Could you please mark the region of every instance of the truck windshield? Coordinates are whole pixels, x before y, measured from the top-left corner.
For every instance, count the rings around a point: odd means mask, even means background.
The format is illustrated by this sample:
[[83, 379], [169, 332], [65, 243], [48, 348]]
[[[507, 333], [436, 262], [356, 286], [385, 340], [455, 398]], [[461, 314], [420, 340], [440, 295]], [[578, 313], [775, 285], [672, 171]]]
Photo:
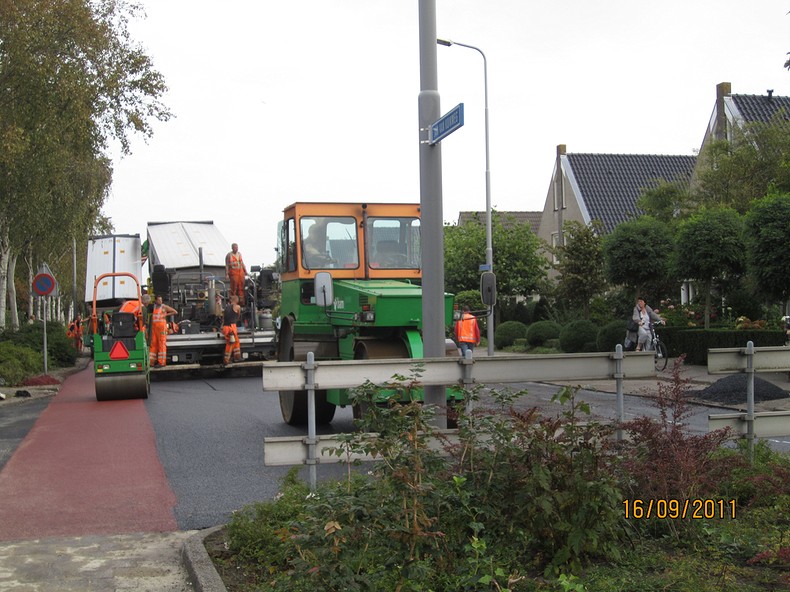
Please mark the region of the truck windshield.
[[305, 216], [300, 218], [300, 234], [302, 242], [302, 265], [307, 269], [353, 268], [359, 267], [357, 228], [357, 223], [354, 217]]
[[420, 267], [420, 222], [419, 218], [406, 217], [402, 218], [383, 218], [371, 217], [368, 221], [368, 246], [370, 253], [370, 267], [382, 269], [416, 269]]

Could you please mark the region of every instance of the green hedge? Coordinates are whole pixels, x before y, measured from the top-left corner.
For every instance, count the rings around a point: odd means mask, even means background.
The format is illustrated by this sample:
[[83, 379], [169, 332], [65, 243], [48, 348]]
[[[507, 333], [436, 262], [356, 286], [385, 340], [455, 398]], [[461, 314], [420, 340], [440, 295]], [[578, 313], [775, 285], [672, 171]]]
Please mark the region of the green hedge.
[[595, 344], [598, 331], [598, 327], [591, 321], [584, 319], [580, 319], [569, 323], [563, 327], [559, 335], [560, 345], [563, 352], [570, 353], [591, 352], [596, 350]]
[[785, 344], [785, 332], [781, 330], [770, 330], [694, 329], [678, 327], [659, 327], [657, 331], [661, 339], [668, 347], [670, 356], [674, 357], [686, 353], [685, 363], [697, 365], [707, 365], [707, 349], [745, 347], [748, 341], [752, 341], [756, 347], [780, 346]]
[[556, 322], [548, 320], [544, 320], [530, 324], [527, 330], [526, 337], [529, 345], [534, 347], [544, 345], [548, 339], [558, 339], [562, 327]]
[[527, 330], [526, 325], [518, 321], [506, 321], [495, 328], [495, 345], [498, 350], [508, 346], [513, 345], [516, 339], [521, 339], [525, 338]]
[[626, 336], [627, 320], [616, 320], [608, 323], [599, 329], [596, 338], [596, 343], [597, 351], [602, 352], [613, 352], [618, 344], [623, 344]]
[[10, 341], [0, 341], [0, 383], [9, 386], [17, 385], [30, 376], [43, 372], [43, 354], [25, 346], [12, 344]]

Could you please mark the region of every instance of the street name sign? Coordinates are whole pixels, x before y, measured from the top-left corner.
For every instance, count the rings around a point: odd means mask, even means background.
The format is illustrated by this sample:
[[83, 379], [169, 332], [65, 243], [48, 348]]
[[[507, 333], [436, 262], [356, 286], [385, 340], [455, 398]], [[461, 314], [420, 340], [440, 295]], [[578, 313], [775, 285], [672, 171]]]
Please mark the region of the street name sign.
[[429, 142], [430, 146], [436, 144], [449, 135], [464, 125], [464, 104], [460, 103], [431, 125]]

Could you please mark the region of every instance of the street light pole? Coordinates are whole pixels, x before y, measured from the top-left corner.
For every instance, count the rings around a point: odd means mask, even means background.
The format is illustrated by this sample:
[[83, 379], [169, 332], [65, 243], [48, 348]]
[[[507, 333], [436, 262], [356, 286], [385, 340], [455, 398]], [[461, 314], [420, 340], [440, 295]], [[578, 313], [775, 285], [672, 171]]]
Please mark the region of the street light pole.
[[[480, 48], [460, 42], [442, 39], [437, 39], [437, 44], [447, 46], [457, 45], [477, 51], [483, 57], [484, 73], [484, 98], [485, 120], [485, 168], [486, 212], [486, 265], [488, 271], [493, 272], [492, 221], [491, 193], [490, 184], [489, 126], [488, 90], [487, 77], [487, 60], [485, 54]], [[488, 355], [492, 356], [494, 352], [494, 317], [493, 304], [489, 308], [487, 328]]]

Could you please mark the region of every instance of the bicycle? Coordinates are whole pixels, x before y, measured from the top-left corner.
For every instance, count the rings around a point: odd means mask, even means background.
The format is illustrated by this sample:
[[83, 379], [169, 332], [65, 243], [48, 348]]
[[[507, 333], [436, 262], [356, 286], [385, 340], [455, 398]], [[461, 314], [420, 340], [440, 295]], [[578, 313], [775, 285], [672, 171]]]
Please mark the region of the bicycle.
[[649, 325], [651, 337], [648, 349], [652, 349], [654, 352], [654, 362], [656, 371], [662, 371], [666, 368], [668, 361], [668, 350], [665, 344], [660, 339], [655, 330], [655, 325], [651, 322]]

